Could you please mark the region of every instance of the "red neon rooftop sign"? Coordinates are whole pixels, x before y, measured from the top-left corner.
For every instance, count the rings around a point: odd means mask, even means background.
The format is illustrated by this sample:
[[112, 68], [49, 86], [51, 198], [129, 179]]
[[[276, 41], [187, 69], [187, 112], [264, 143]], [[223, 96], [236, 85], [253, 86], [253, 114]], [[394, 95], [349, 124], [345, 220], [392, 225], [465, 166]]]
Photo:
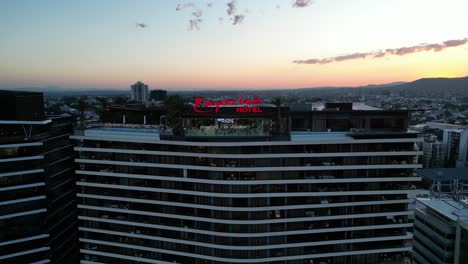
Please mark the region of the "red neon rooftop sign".
[[239, 98], [229, 99], [213, 101], [202, 97], [195, 97], [194, 102], [193, 108], [195, 112], [200, 113], [209, 113], [213, 112], [212, 109], [201, 110], [200, 107], [214, 107], [214, 113], [219, 113], [219, 107], [233, 105], [231, 106], [239, 105], [236, 108], [236, 112], [244, 113], [249, 112], [262, 112], [260, 107], [263, 103], [262, 99], [257, 97], [252, 99], [247, 99], [242, 96]]

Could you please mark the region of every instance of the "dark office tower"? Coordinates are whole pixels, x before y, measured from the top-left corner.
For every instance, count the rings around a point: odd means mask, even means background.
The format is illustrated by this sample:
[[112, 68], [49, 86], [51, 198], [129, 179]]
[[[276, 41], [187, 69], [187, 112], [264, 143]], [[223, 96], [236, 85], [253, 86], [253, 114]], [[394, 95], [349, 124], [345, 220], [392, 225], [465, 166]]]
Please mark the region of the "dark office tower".
[[76, 191], [74, 175], [73, 146], [68, 138], [73, 131], [73, 121], [71, 117], [60, 117], [44, 116], [43, 103], [43, 97], [41, 93], [32, 93], [0, 91], [0, 111], [1, 115], [0, 126], [0, 263], [77, 263], [78, 242], [77, 240]]
[[188, 110], [167, 114], [179, 119], [167, 121], [174, 129], [160, 129], [138, 128], [134, 125], [91, 128], [71, 137], [79, 142], [77, 164], [81, 252], [83, 263], [273, 263], [290, 264], [345, 263], [349, 264], [384, 263], [401, 263], [411, 250], [412, 226], [408, 204], [413, 182], [421, 180], [413, 172], [421, 166], [415, 162], [421, 153], [415, 148], [416, 134], [407, 133], [408, 111], [381, 110], [358, 104], [305, 105], [280, 108], [262, 103], [261, 98], [241, 98], [209, 101], [198, 97]]
[[166, 90], [153, 90], [151, 91], [150, 92], [150, 98], [151, 100], [160, 101], [164, 100], [166, 98], [167, 92]]

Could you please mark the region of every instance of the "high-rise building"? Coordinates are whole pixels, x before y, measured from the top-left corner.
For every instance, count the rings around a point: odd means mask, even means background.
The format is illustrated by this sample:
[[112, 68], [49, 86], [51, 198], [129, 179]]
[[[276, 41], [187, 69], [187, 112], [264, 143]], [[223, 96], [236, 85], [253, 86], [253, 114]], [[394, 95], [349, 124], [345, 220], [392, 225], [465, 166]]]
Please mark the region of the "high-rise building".
[[162, 106], [157, 106], [151, 105], [147, 106], [143, 105], [130, 105], [126, 106], [110, 106], [105, 109], [102, 114], [101, 120], [105, 123], [126, 124], [136, 124], [155, 125], [159, 125], [162, 117], [167, 113], [167, 109]]
[[145, 84], [140, 81], [138, 81], [138, 82], [132, 85], [131, 86], [131, 100], [136, 102], [145, 103], [148, 101], [148, 85]]
[[415, 212], [414, 251], [414, 262], [418, 264], [431, 264], [435, 263], [446, 264], [459, 264], [468, 263], [468, 204], [466, 200], [456, 200], [452, 198], [438, 198], [434, 199], [428, 198], [417, 198], [417, 202], [421, 204]]
[[468, 262], [468, 204], [466, 198], [467, 193], [466, 189], [468, 181], [468, 168], [439, 168], [435, 169], [422, 169], [416, 172], [422, 177], [422, 187], [430, 191], [430, 198], [416, 198], [415, 208], [414, 253], [414, 261], [419, 264], [440, 263], [452, 263], [459, 264]]
[[460, 141], [460, 137], [463, 131], [463, 129], [446, 129], [444, 130], [443, 131], [443, 147], [445, 151], [444, 155], [446, 160], [446, 164], [444, 164], [448, 167], [455, 167], [456, 163], [456, 162], [459, 158]]
[[464, 168], [468, 167], [468, 129], [464, 129], [460, 136], [460, 137], [459, 147], [457, 165], [456, 163], [457, 168]]
[[424, 135], [424, 141], [420, 143], [423, 154], [421, 157], [422, 159], [422, 163], [424, 168], [439, 168], [444, 167], [445, 163], [445, 159], [444, 155], [445, 153], [444, 148], [442, 143], [438, 141], [437, 136], [432, 134]]
[[[458, 184], [468, 184], [468, 168], [435, 168], [431, 169], [421, 169], [417, 170], [417, 174], [422, 177], [421, 185], [421, 189], [429, 190], [432, 196], [436, 198], [453, 197], [456, 193], [454, 187]], [[463, 199], [460, 195], [458, 199]]]
[[462, 130], [468, 127], [467, 125], [457, 125], [445, 123], [433, 122], [428, 122], [425, 124], [429, 127], [427, 128], [442, 130]]
[[99, 127], [84, 130], [71, 137], [80, 144], [75, 148], [78, 153], [79, 219], [82, 260], [86, 263], [294, 263], [400, 263], [411, 252], [412, 226], [408, 204], [412, 183], [421, 180], [413, 171], [421, 166], [416, 161], [421, 152], [416, 149], [417, 135], [407, 132], [408, 111], [381, 110], [358, 104], [317, 105], [291, 108], [266, 105], [258, 98], [209, 101], [198, 97], [192, 106], [179, 114], [168, 113], [178, 120], [167, 120], [174, 127], [166, 129]]
[[167, 94], [167, 91], [165, 90], [152, 90], [150, 93], [150, 99], [153, 100], [158, 101], [162, 101], [166, 98]]
[[74, 152], [69, 137], [73, 132], [73, 119], [69, 117], [44, 116], [43, 98], [41, 93], [0, 91], [0, 111], [1, 115], [0, 126], [0, 263], [73, 263], [78, 261], [78, 242], [76, 196], [76, 190], [74, 174]]

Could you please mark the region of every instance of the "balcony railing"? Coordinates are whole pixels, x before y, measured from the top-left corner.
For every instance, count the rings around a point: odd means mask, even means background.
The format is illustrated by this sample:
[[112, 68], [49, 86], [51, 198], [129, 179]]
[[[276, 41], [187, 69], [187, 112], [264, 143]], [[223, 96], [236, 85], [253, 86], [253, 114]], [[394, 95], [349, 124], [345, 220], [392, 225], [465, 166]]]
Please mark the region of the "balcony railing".
[[220, 128], [210, 127], [206, 127], [201, 127], [200, 129], [196, 128], [190, 128], [185, 130], [185, 136], [202, 137], [215, 137], [213, 136], [220, 137], [218, 136], [225, 137], [259, 137], [270, 136], [270, 131], [265, 131], [261, 129], [250, 129], [246, 127], [241, 126], [233, 128], [224, 128], [226, 129]]

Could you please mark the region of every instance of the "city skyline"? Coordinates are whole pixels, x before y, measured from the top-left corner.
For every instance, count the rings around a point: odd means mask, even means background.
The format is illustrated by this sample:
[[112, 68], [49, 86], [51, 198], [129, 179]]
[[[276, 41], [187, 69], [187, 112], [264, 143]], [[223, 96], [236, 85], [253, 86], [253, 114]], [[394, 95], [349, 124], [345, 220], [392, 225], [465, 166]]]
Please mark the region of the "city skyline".
[[468, 50], [465, 11], [468, 7], [468, 2], [460, 0], [447, 1], [442, 4], [438, 1], [342, 1], [338, 0], [292, 1], [286, 0], [264, 1], [142, 1], [137, 3], [123, 1], [87, 1], [73, 2], [51, 1], [1, 1], [0, 6], [0, 34], [7, 36], [0, 44], [0, 88], [39, 87], [53, 86], [67, 88], [109, 88], [126, 89], [139, 79], [151, 87], [171, 90], [184, 89], [254, 89], [338, 86], [355, 86], [413, 80], [429, 77], [462, 77], [468, 75]]

